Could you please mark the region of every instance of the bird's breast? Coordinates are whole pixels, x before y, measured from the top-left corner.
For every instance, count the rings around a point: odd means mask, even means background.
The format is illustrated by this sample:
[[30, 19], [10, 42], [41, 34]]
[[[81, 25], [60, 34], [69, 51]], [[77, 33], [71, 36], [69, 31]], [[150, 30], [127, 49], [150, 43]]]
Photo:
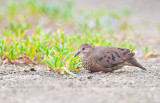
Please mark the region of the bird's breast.
[[89, 70], [92, 69], [93, 64], [92, 63], [92, 58], [91, 57], [87, 57], [83, 56], [85, 57], [81, 57], [82, 65], [85, 69]]

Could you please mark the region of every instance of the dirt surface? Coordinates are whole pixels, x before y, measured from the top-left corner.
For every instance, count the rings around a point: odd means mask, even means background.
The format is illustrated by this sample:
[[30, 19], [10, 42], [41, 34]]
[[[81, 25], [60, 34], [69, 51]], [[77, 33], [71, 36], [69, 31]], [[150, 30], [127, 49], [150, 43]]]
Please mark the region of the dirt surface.
[[[87, 74], [83, 73], [83, 69], [79, 70], [77, 78], [73, 78], [72, 76], [64, 75], [60, 75], [52, 71], [49, 71], [47, 67], [43, 65], [33, 66], [35, 65], [0, 65], [0, 103], [61, 103], [89, 103], [87, 102], [94, 103], [116, 103], [114, 102], [123, 103], [160, 103], [160, 57], [154, 58], [145, 59], [137, 56], [139, 61], [147, 68], [147, 72], [142, 70], [134, 67], [124, 67], [123, 69], [115, 71], [110, 73], [96, 74], [87, 73]], [[159, 20], [160, 15], [158, 11], [160, 11], [159, 0], [154, 0], [154, 2], [151, 0], [123, 0], [123, 2], [120, 0], [100, 0], [100, 2], [95, 0], [88, 0], [88, 2], [85, 0], [78, 0], [75, 2], [78, 8], [98, 8], [103, 5], [110, 9], [116, 10], [127, 7], [135, 11], [135, 12], [130, 19], [130, 22], [137, 26], [137, 28], [142, 24], [146, 22], [148, 23], [147, 27], [143, 31], [142, 33], [146, 40], [152, 39], [153, 40], [158, 41], [159, 33], [156, 27]], [[155, 41], [152, 45], [154, 49], [158, 44], [154, 44], [156, 43]], [[35, 71], [30, 71], [31, 67], [37, 70]], [[47, 1], [53, 1], [49, 0]]]
[[[49, 71], [48, 68], [43, 65], [36, 66], [32, 65], [28, 66], [22, 65], [0, 65], [0, 99], [1, 103], [40, 103], [51, 103], [55, 102], [62, 103], [89, 103], [87, 102], [97, 103], [99, 102], [104, 103], [108, 102], [113, 103], [118, 101], [120, 103], [160, 103], [160, 67], [160, 58], [151, 58], [146, 60], [140, 59], [138, 60], [147, 68], [147, 72], [142, 70], [134, 67], [126, 67], [120, 70], [115, 71], [110, 73], [95, 74], [87, 73], [83, 73], [84, 70], [82, 69], [79, 70], [78, 77], [76, 78], [66, 75], [59, 75], [53, 71]], [[31, 70], [34, 68], [36, 71]]]

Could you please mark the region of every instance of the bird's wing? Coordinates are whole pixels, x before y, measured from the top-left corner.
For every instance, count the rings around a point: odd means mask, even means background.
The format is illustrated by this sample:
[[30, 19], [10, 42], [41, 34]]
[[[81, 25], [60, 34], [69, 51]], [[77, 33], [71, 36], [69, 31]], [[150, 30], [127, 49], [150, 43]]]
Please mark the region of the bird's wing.
[[126, 48], [118, 47], [105, 46], [101, 47], [95, 47], [94, 55], [93, 55], [96, 62], [97, 63], [101, 66], [105, 68], [112, 67], [116, 65], [120, 64], [134, 56], [134, 53], [130, 50]]

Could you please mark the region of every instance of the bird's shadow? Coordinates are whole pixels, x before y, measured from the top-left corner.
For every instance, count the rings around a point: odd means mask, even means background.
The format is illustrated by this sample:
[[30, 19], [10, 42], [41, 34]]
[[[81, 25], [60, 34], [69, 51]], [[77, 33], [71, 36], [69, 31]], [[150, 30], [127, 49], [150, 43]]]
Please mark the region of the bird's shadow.
[[112, 71], [111, 73], [123, 74], [128, 73], [133, 73], [133, 71]]
[[113, 71], [110, 73], [123, 74], [136, 73], [137, 73], [141, 72], [146, 73], [146, 71], [134, 71], [136, 70], [130, 71], [121, 70], [117, 71]]

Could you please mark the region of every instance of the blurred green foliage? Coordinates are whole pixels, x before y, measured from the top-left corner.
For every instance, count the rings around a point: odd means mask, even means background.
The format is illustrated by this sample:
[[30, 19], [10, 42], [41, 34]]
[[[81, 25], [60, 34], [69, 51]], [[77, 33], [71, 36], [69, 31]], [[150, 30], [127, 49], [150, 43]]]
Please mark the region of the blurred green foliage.
[[[125, 9], [121, 12], [117, 12], [109, 10], [103, 8], [96, 10], [75, 10], [74, 3], [73, 1], [66, 1], [60, 4], [54, 4], [45, 2], [41, 2], [36, 0], [27, 0], [23, 1], [17, 0], [19, 1], [13, 1], [7, 2], [7, 5], [6, 9], [0, 7], [0, 23], [1, 25], [4, 21], [7, 26], [1, 31], [0, 48], [0, 55], [9, 58], [9, 60], [17, 61], [19, 57], [24, 56], [28, 58], [32, 61], [36, 60], [39, 63], [44, 63], [52, 69], [55, 70], [60, 70], [61, 72], [65, 72], [71, 75], [76, 76], [69, 71], [77, 71], [77, 68], [82, 65], [79, 57], [74, 58], [73, 56], [76, 52], [78, 46], [82, 43], [89, 43], [95, 46], [119, 46], [128, 48], [134, 51], [136, 45], [129, 42], [131, 39], [128, 38], [122, 35], [120, 36], [114, 34], [121, 32], [127, 33], [127, 31], [135, 32], [133, 26], [127, 22], [126, 23], [126, 18], [131, 15], [131, 11]], [[50, 26], [58, 26], [59, 29], [55, 32], [43, 32], [44, 29], [42, 22], [49, 21], [48, 25], [54, 24]], [[66, 26], [72, 30], [72, 28], [76, 28], [78, 32], [69, 33], [69, 34], [65, 33], [61, 27], [63, 27]], [[32, 32], [28, 32], [32, 29]]]

